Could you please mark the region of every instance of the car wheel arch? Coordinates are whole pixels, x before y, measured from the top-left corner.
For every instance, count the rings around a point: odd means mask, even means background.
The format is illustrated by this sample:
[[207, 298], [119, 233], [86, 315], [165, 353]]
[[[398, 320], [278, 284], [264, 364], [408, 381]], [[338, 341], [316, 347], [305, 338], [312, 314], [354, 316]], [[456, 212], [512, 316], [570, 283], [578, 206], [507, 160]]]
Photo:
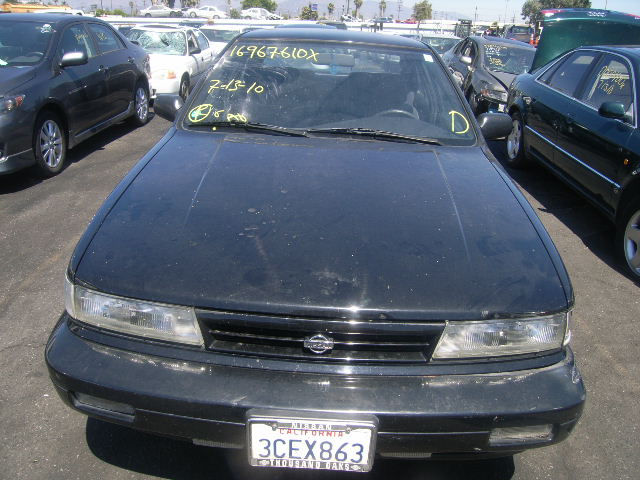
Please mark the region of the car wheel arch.
[[640, 197], [640, 173], [635, 176], [624, 185], [622, 189], [622, 193], [617, 203], [615, 210], [615, 218], [616, 224], [620, 221], [620, 217], [626, 210], [627, 206], [633, 202], [636, 198]]
[[55, 102], [49, 102], [44, 104], [38, 109], [37, 114], [33, 118], [33, 123], [32, 130], [35, 130], [37, 120], [45, 113], [48, 112], [54, 113], [61, 120], [64, 133], [67, 143], [67, 148], [71, 148], [75, 146], [76, 142], [71, 142], [70, 133], [70, 129], [67, 116], [65, 111], [63, 107]]

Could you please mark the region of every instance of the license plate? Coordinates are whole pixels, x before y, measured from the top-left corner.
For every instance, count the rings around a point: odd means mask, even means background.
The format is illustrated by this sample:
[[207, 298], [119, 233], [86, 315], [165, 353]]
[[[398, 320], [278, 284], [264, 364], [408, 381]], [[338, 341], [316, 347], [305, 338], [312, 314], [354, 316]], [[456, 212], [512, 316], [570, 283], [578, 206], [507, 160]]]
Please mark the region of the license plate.
[[262, 417], [248, 418], [249, 461], [251, 465], [261, 467], [278, 467], [321, 470], [333, 470], [357, 472], [366, 472], [372, 469], [376, 426], [371, 422], [325, 419]]

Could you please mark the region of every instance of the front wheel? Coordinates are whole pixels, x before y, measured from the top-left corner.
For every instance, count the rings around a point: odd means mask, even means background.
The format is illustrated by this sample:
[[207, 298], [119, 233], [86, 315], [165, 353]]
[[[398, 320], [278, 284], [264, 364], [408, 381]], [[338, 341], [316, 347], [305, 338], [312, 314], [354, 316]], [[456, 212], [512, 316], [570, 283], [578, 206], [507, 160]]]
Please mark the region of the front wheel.
[[36, 163], [35, 168], [38, 175], [45, 177], [51, 177], [57, 174], [63, 169], [67, 153], [67, 148], [66, 137], [63, 125], [59, 117], [52, 112], [44, 112], [37, 119], [34, 131], [33, 145]]
[[627, 271], [635, 281], [640, 281], [640, 197], [637, 197], [628, 204], [624, 209], [617, 224], [616, 239], [616, 248], [618, 255], [623, 261]]
[[190, 17], [194, 18], [198, 15], [194, 12], [191, 12], [190, 15]]
[[185, 74], [182, 78], [180, 83], [178, 95], [185, 101], [187, 97], [189, 92], [189, 77]]
[[510, 167], [520, 169], [525, 168], [529, 163], [529, 159], [524, 149], [523, 128], [523, 122], [521, 114], [517, 111], [515, 111], [511, 114], [512, 122], [512, 130], [507, 139], [507, 165]]
[[147, 13], [143, 16], [147, 17], [151, 17], [151, 14]]
[[149, 119], [149, 96], [147, 88], [144, 84], [139, 82], [136, 85], [134, 93], [134, 114], [131, 118], [134, 125], [139, 126], [145, 125]]

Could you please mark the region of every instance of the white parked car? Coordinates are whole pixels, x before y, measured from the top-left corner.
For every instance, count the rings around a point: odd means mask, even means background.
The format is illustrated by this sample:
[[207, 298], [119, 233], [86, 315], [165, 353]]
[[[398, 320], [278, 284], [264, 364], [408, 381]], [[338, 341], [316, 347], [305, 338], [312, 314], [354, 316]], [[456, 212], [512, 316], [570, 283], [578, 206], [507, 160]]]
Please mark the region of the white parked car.
[[149, 55], [150, 61], [150, 95], [152, 99], [159, 93], [177, 93], [185, 99], [188, 94], [190, 88], [209, 67], [214, 57], [214, 52], [208, 40], [202, 32], [197, 29], [179, 26], [163, 25], [143, 25], [133, 28], [128, 32], [127, 37], [145, 49]]
[[144, 9], [140, 10], [140, 16], [149, 17], [182, 17], [182, 11], [177, 8], [170, 8], [164, 5], [152, 5]]
[[243, 32], [247, 31], [247, 27], [242, 25], [202, 25], [199, 30], [207, 37], [215, 56], [216, 55], [221, 52], [228, 43]]
[[217, 7], [213, 6], [203, 6], [195, 8], [188, 8], [182, 15], [194, 18], [195, 17], [207, 18], [218, 19], [225, 19], [229, 17], [227, 13]]
[[257, 20], [282, 20], [282, 17], [263, 8], [254, 7], [242, 10], [241, 13], [242, 18], [246, 19]]

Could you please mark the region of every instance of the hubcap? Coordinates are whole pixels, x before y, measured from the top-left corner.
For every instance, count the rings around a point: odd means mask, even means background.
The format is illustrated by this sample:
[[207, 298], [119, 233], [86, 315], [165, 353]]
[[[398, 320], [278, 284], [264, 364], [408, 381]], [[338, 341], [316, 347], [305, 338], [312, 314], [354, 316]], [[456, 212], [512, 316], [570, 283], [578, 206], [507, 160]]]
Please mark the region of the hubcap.
[[56, 168], [62, 160], [63, 154], [62, 136], [59, 126], [52, 120], [48, 120], [43, 123], [40, 131], [39, 140], [40, 151], [43, 160], [49, 168]]
[[148, 115], [149, 108], [147, 95], [145, 90], [143, 87], [139, 87], [136, 92], [136, 98], [135, 103], [136, 113], [139, 120], [143, 122], [145, 121]]
[[624, 237], [624, 252], [626, 260], [633, 273], [640, 276], [640, 210], [637, 210], [631, 217], [626, 227]]
[[511, 160], [515, 159], [518, 155], [522, 133], [522, 129], [520, 121], [514, 119], [512, 123], [512, 130], [508, 137], [507, 142], [507, 151], [508, 155]]

